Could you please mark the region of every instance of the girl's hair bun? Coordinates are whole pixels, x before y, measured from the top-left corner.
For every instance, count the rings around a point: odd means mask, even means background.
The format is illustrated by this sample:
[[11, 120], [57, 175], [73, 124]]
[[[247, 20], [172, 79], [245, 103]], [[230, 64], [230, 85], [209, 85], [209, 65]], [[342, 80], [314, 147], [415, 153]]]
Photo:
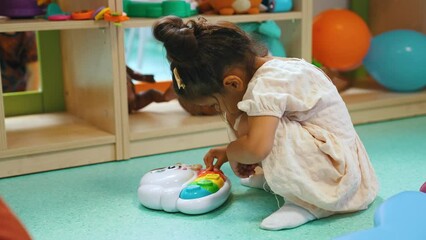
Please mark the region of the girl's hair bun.
[[184, 64], [193, 61], [196, 56], [198, 48], [197, 40], [194, 34], [194, 30], [192, 25], [185, 24], [181, 18], [173, 16], [168, 16], [161, 19], [154, 24], [153, 29], [153, 33], [155, 38], [163, 43], [167, 51], [169, 60], [177, 64]]

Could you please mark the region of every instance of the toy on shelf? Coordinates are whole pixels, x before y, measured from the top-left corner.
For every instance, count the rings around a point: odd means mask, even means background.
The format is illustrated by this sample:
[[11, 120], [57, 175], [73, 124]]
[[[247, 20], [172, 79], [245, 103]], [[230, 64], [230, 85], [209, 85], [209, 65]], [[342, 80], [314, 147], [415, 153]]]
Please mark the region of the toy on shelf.
[[46, 13], [46, 19], [53, 21], [77, 20], [103, 20], [111, 22], [119, 26], [123, 22], [129, 20], [129, 17], [127, 17], [126, 13], [116, 12], [111, 11], [109, 7], [102, 6], [95, 10], [89, 9], [90, 10], [75, 11], [71, 13], [67, 13], [62, 10], [59, 5], [55, 3], [52, 3], [48, 5]]
[[250, 34], [253, 38], [266, 45], [268, 49], [273, 56], [286, 57], [286, 53], [282, 43], [280, 39], [281, 37], [281, 30], [275, 21], [271, 21], [255, 22], [239, 23], [238, 26], [242, 29]]
[[12, 18], [29, 18], [34, 17], [39, 15], [43, 15], [45, 10], [46, 6], [50, 1], [44, 0], [37, 0], [39, 1], [33, 0], [1, 0], [0, 3], [0, 15], [5, 16]]
[[367, 230], [357, 232], [341, 237], [334, 239], [337, 240], [369, 240], [376, 239], [397, 240], [401, 239], [420, 240], [425, 239], [426, 233], [425, 223], [426, 221], [426, 193], [415, 191], [406, 191], [393, 196], [382, 203], [376, 211], [374, 219], [374, 228]]
[[261, 4], [262, 0], [209, 0], [209, 5], [212, 7], [215, 12], [221, 15], [226, 15], [241, 14], [245, 13], [252, 14], [256, 14], [260, 13]]
[[114, 23], [116, 25], [120, 25], [122, 21], [123, 22], [129, 20], [129, 17], [127, 17], [127, 14], [123, 12], [118, 12], [107, 11], [104, 15], [104, 20], [107, 21]]
[[171, 166], [152, 170], [147, 173], [142, 177], [138, 190], [138, 197], [142, 205], [148, 208], [158, 210], [163, 210], [167, 212], [181, 212], [187, 214], [201, 214], [209, 212], [221, 206], [229, 197], [231, 188], [231, 184], [228, 178], [219, 170], [214, 170], [210, 171], [201, 169], [201, 165], [197, 164], [196, 165], [176, 164]]
[[96, 10], [94, 12], [92, 16], [93, 19], [96, 20], [100, 20], [104, 19], [104, 17], [105, 13], [110, 11], [110, 9], [111, 8], [102, 6], [100, 7]]
[[74, 20], [88, 20], [93, 19], [93, 15], [95, 11], [93, 10], [85, 10], [81, 11], [76, 11], [71, 13], [71, 19]]
[[54, 3], [50, 3], [47, 7], [46, 13], [45, 17], [50, 21], [63, 21], [72, 19], [70, 14], [63, 11], [62, 10], [58, 4]]
[[265, 6], [266, 6], [268, 12], [287, 12], [293, 9], [293, 1], [291, 0], [262, 0], [262, 4]]
[[127, 96], [128, 98], [128, 109], [129, 113], [135, 112], [141, 109], [154, 102], [167, 102], [177, 97], [172, 88], [168, 87], [164, 92], [156, 89], [152, 88], [142, 91], [136, 91], [136, 87], [133, 81], [155, 84], [156, 82], [153, 75], [142, 74], [135, 71], [126, 65]]
[[124, 11], [128, 13], [129, 16], [134, 17], [139, 17], [158, 18], [164, 16], [170, 15], [174, 15], [180, 17], [187, 17], [195, 15], [198, 13], [197, 8], [198, 4], [194, 1], [172, 0], [151, 0], [142, 1], [130, 0], [125, 0], [123, 4], [124, 6]]

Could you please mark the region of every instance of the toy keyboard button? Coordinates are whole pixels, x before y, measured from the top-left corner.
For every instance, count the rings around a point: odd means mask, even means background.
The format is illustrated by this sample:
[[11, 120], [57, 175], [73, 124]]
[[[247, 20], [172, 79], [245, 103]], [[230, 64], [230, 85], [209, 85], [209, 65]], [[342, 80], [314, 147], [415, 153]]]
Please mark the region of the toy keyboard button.
[[212, 193], [204, 189], [198, 185], [189, 185], [181, 191], [180, 196], [181, 199], [194, 199], [199, 198], [210, 195]]
[[219, 190], [219, 186], [215, 184], [210, 180], [206, 179], [202, 179], [196, 182], [196, 184], [200, 186], [204, 189], [212, 193], [214, 193], [218, 191]]
[[207, 179], [216, 180], [216, 181], [220, 179], [220, 175], [218, 174], [207, 174], [206, 177]]

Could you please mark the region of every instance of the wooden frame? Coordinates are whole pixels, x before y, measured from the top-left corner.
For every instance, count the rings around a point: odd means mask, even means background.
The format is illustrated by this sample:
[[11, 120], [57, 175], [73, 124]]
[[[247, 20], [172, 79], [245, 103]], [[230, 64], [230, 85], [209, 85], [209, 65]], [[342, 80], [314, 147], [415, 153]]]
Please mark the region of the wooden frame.
[[[27, 115], [15, 117], [4, 117], [4, 109], [3, 98], [1, 98], [0, 132], [0, 177], [10, 176], [34, 172], [115, 160], [122, 158], [122, 130], [120, 118], [119, 76], [118, 63], [115, 57], [117, 50], [116, 27], [106, 22], [84, 21], [50, 22], [45, 20], [37, 19], [35, 20], [11, 20], [0, 23], [0, 31], [55, 30], [60, 30], [66, 110], [65, 112], [57, 111], [52, 113]], [[74, 11], [78, 9], [88, 9], [103, 5], [114, 4], [114, 1], [81, 1], [64, 1], [60, 3], [64, 11]]]
[[40, 65], [41, 84], [42, 86], [41, 91], [28, 91], [12, 93], [3, 96], [5, 109], [5, 117], [12, 116], [48, 112], [65, 111], [65, 105], [63, 92], [62, 69], [60, 42], [60, 32], [56, 30], [52, 30], [50, 31], [41, 31], [37, 32], [37, 37], [38, 57]]

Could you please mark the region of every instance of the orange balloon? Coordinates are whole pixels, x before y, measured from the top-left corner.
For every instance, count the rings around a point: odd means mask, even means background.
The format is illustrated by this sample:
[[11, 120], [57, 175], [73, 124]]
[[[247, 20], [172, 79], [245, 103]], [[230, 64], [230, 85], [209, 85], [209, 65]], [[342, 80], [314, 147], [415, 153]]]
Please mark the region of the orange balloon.
[[354, 69], [362, 64], [362, 60], [366, 55], [370, 46], [371, 34], [367, 25], [363, 20], [363, 19], [353, 12], [348, 10], [340, 10], [335, 9], [322, 12], [314, 18], [313, 25], [313, 31], [312, 35], [313, 41], [313, 57], [327, 67], [337, 70], [346, 71]]

